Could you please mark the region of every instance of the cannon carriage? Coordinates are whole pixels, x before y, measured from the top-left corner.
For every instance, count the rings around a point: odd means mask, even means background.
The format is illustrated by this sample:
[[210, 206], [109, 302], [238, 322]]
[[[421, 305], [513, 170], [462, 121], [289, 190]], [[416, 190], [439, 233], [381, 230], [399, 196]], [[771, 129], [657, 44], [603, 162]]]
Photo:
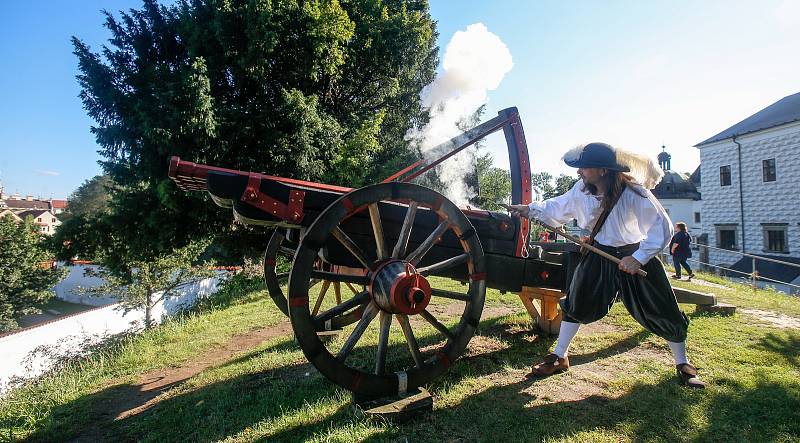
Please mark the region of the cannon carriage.
[[[463, 353], [480, 320], [487, 287], [520, 293], [535, 287], [558, 294], [566, 290], [576, 259], [575, 249], [561, 244], [538, 244], [528, 242], [529, 221], [503, 213], [459, 208], [438, 192], [410, 182], [491, 133], [503, 130], [508, 148], [514, 205], [531, 202], [531, 186], [528, 153], [518, 112], [514, 107], [498, 112], [498, 116], [432, 149], [430, 157], [416, 162], [377, 184], [355, 189], [196, 164], [172, 157], [168, 175], [185, 191], [207, 191], [218, 206], [232, 209], [236, 221], [275, 229], [264, 254], [264, 270], [268, 292], [279, 308], [290, 318], [294, 334], [308, 360], [328, 379], [356, 394], [373, 397], [401, 394], [426, 384], [444, 372]], [[456, 304], [458, 323], [441, 321], [432, 308], [440, 298]], [[392, 321], [399, 325], [407, 350], [399, 358], [389, 340]], [[275, 271], [281, 255], [292, 261], [288, 274]], [[344, 330], [340, 340], [322, 340], [327, 331]], [[368, 335], [376, 333], [374, 346], [355, 347]], [[436, 332], [420, 341], [418, 331], [422, 324]], [[442, 288], [439, 282], [451, 280], [462, 283]], [[288, 291], [284, 294], [282, 284], [288, 276]], [[369, 325], [377, 322], [377, 332]]]

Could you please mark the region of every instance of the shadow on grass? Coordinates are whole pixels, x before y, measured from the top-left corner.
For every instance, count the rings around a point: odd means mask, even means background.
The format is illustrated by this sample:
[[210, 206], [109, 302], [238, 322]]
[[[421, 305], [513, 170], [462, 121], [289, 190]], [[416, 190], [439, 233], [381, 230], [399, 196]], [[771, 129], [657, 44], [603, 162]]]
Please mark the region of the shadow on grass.
[[769, 333], [760, 339], [756, 347], [759, 349], [775, 353], [784, 357], [789, 364], [796, 366], [800, 366], [800, 334], [796, 333], [779, 334], [773, 333]]
[[[575, 401], [554, 402], [536, 397], [532, 385], [547, 382], [523, 380], [509, 385], [494, 386], [469, 396], [453, 407], [437, 409], [428, 416], [406, 425], [377, 427], [368, 441], [381, 441], [411, 435], [415, 441], [537, 441], [548, 438], [568, 439], [581, 431], [633, 436], [634, 441], [670, 440], [753, 441], [779, 440], [800, 434], [800, 396], [798, 384], [787, 385], [766, 381], [755, 386], [744, 386], [727, 379], [717, 380], [717, 386], [705, 391], [693, 391], [680, 387], [674, 377], [664, 376], [653, 384], [636, 384], [619, 397], [594, 395]], [[109, 406], [138, 386], [128, 385], [114, 386], [53, 409], [49, 420], [30, 439], [34, 441], [62, 440], [79, 434], [83, 441], [96, 440], [211, 441], [246, 433], [245, 438], [260, 438], [270, 441], [302, 441], [353, 425], [355, 421], [349, 402], [349, 393], [337, 387], [318, 374], [309, 363], [289, 364], [256, 374], [245, 374], [172, 395], [140, 413], [115, 421], [119, 411]], [[497, 349], [465, 356], [446, 375], [435, 380], [430, 388], [434, 393], [470, 378], [501, 372], [506, 366], [520, 367], [529, 365], [547, 352], [555, 338], [535, 335], [506, 323], [501, 316], [481, 322], [478, 336], [496, 339], [504, 344]], [[573, 364], [584, 364], [631, 350], [647, 338], [649, 333], [639, 330], [604, 348], [587, 354], [571, 356]], [[297, 349], [291, 340], [283, 340], [266, 349], [247, 353], [216, 368], [223, 368], [243, 363], [269, 352], [283, 352]], [[798, 339], [777, 337], [762, 339], [762, 346], [788, 357], [797, 355]], [[86, 422], [105, 426], [100, 433], [87, 432]], [[417, 337], [421, 343], [435, 343], [435, 334]], [[165, 387], [151, 398], [172, 387], [180, 389], [179, 382]], [[374, 353], [374, 347], [366, 346], [363, 352], [367, 355]], [[272, 432], [257, 427], [268, 425], [278, 428]], [[692, 429], [693, 423], [707, 424], [703, 429]], [[394, 346], [393, 352], [403, 351], [402, 347]], [[695, 414], [705, 416], [694, 422]]]

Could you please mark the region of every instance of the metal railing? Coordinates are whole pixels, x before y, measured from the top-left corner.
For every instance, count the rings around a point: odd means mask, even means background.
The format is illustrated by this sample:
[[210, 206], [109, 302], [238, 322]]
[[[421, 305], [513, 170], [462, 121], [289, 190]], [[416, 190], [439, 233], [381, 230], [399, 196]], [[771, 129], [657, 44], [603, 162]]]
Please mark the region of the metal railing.
[[[697, 259], [687, 259], [688, 262], [729, 272], [742, 275], [742, 279], [747, 280], [754, 291], [757, 290], [757, 281], [770, 282], [787, 286], [796, 289], [800, 292], [800, 285], [796, 285], [791, 283], [762, 276], [757, 272], [756, 262], [760, 260], [779, 264], [797, 268], [800, 268], [800, 264], [783, 261], [766, 257], [759, 256], [729, 249], [715, 247], [698, 243], [693, 243], [693, 246], [706, 248], [710, 250], [716, 250], [744, 257], [748, 257], [752, 259], [751, 272], [749, 273], [729, 268], [724, 266], [711, 264]], [[662, 255], [662, 262], [672, 265], [671, 255], [663, 251], [658, 255]]]

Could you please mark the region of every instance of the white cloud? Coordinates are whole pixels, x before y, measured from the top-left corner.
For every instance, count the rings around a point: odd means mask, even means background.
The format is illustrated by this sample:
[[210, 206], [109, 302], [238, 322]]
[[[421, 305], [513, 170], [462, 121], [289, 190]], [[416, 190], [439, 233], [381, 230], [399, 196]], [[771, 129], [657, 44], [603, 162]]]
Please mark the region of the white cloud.
[[61, 172], [45, 170], [41, 170], [37, 169], [38, 170], [34, 170], [34, 172], [41, 175], [50, 176], [59, 176]]

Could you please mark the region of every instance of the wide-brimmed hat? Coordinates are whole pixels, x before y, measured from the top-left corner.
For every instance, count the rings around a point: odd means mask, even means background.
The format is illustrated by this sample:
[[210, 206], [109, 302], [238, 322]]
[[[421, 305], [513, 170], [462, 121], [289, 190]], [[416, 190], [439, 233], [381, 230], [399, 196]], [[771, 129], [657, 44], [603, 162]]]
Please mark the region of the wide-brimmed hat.
[[608, 144], [599, 142], [594, 142], [579, 147], [569, 151], [563, 157], [564, 162], [569, 166], [577, 168], [602, 168], [622, 172], [629, 172], [630, 168], [618, 162], [615, 148]]
[[563, 159], [568, 166], [579, 168], [603, 168], [614, 171], [624, 172], [647, 189], [653, 189], [660, 181], [663, 176], [664, 172], [654, 158], [641, 154], [613, 147], [607, 143], [595, 142], [575, 147], [564, 154]]

